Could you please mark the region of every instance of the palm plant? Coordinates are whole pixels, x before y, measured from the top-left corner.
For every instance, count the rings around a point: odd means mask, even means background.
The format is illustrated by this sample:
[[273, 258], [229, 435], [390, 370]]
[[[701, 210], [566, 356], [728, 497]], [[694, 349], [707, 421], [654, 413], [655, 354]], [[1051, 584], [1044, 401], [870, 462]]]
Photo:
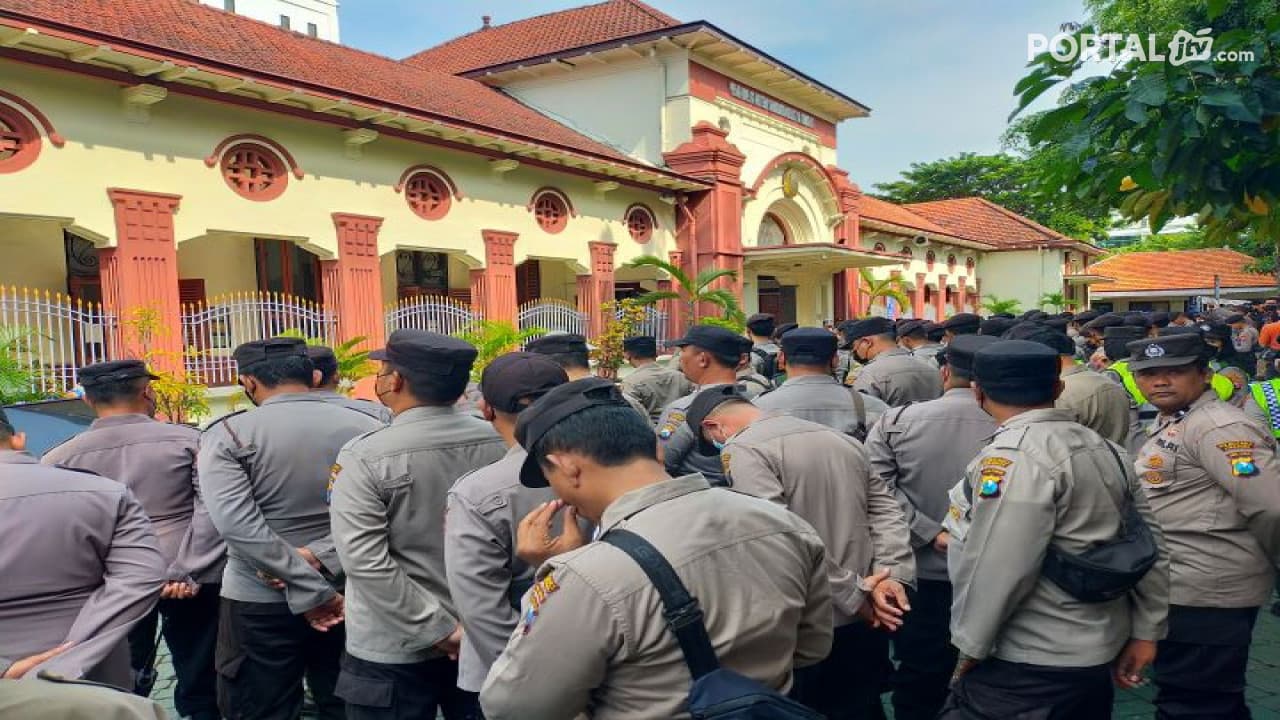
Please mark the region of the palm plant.
[[[369, 350], [361, 348], [369, 339], [365, 336], [357, 336], [331, 347], [338, 362], [338, 374], [341, 389], [350, 390], [359, 380], [377, 373], [377, 367], [369, 358]], [[279, 336], [303, 339], [309, 346], [320, 346], [327, 345], [327, 339], [306, 336], [300, 329], [287, 329]]]
[[986, 295], [983, 308], [993, 315], [1000, 314], [1017, 314], [1021, 307], [1021, 303], [1015, 299], [1002, 299], [994, 295]]
[[868, 305], [874, 305], [878, 299], [887, 300], [891, 299], [898, 303], [899, 307], [908, 307], [910, 301], [904, 289], [904, 283], [900, 278], [894, 277], [883, 279], [877, 279], [868, 268], [860, 268], [859, 273], [864, 290], [868, 297]]
[[472, 369], [472, 379], [478, 382], [485, 367], [494, 359], [506, 353], [519, 349], [529, 340], [547, 332], [544, 328], [532, 328], [518, 329], [511, 321], [483, 320], [475, 323], [462, 331], [455, 333], [454, 337], [461, 339], [476, 347], [478, 355]]
[[[673, 300], [680, 303], [687, 323], [699, 322], [731, 326], [740, 331], [745, 325], [745, 317], [737, 297], [728, 289], [712, 287], [722, 278], [735, 279], [737, 275], [736, 271], [724, 269], [706, 269], [692, 278], [679, 267], [658, 257], [646, 255], [634, 259], [623, 266], [629, 268], [654, 268], [662, 271], [672, 278], [674, 289], [669, 291], [655, 291], [646, 293], [634, 299], [641, 305], [653, 305], [666, 300]], [[702, 302], [721, 308], [722, 316], [698, 318], [698, 307]]]
[[0, 326], [0, 405], [39, 400], [46, 397], [39, 389], [39, 371], [28, 362], [25, 356], [29, 344], [40, 336], [35, 331], [28, 328], [15, 326]]
[[1048, 306], [1059, 312], [1066, 306], [1067, 302], [1064, 294], [1060, 292], [1048, 293], [1041, 296], [1038, 305], [1042, 308]]

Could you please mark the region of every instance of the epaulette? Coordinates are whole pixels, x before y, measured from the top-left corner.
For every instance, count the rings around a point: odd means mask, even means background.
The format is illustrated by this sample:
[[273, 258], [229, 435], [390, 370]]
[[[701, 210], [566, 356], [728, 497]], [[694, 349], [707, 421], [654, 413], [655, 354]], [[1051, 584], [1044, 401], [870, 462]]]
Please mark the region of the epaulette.
[[207, 432], [216, 426], [231, 418], [248, 412], [248, 410], [240, 410], [232, 412], [212, 421], [204, 428], [203, 432]]

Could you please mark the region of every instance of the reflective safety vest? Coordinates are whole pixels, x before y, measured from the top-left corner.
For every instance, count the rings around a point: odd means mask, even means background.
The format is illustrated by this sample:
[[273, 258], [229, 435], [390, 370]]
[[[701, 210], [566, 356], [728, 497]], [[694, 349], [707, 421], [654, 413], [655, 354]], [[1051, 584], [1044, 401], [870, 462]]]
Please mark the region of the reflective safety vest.
[[1249, 387], [1253, 399], [1268, 417], [1271, 431], [1276, 438], [1280, 438], [1280, 378], [1266, 381], [1252, 383]]
[[[1130, 369], [1128, 361], [1117, 361], [1109, 369], [1115, 372], [1120, 377], [1125, 388], [1136, 404], [1140, 406], [1147, 403], [1145, 397], [1138, 388], [1135, 377]], [[1234, 384], [1225, 376], [1215, 373], [1211, 379], [1211, 385], [1214, 390], [1223, 401], [1228, 401], [1234, 396], [1236, 389]]]

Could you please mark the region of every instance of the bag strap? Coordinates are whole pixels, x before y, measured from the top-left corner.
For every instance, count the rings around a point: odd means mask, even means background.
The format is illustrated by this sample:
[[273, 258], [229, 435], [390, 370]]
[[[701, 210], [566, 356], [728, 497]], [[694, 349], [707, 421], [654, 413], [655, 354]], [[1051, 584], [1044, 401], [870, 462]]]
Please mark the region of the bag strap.
[[626, 553], [641, 567], [656, 589], [664, 606], [664, 618], [676, 638], [694, 681], [719, 669], [720, 665], [703, 622], [703, 615], [698, 602], [688, 591], [668, 561], [653, 545], [639, 535], [623, 529], [613, 529], [600, 539]]
[[861, 434], [866, 435], [867, 427], [866, 423], [867, 417], [865, 401], [862, 396], [861, 392], [852, 388], [849, 388], [858, 423], [857, 429]]

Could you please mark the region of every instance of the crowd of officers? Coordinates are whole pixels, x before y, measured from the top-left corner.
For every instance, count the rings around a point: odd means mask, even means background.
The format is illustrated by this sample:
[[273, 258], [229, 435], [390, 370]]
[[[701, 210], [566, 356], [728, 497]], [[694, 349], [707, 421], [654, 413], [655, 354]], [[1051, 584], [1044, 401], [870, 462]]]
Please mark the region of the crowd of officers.
[[[234, 350], [240, 384], [254, 407], [197, 429], [156, 421], [155, 378], [140, 361], [119, 361], [81, 369], [84, 398], [98, 416], [90, 428], [37, 460], [24, 452], [24, 436], [0, 417], [0, 718], [66, 717], [85, 702], [102, 718], [159, 717], [155, 705], [87, 682], [148, 692], [161, 635], [172, 655], [178, 714], [197, 720], [294, 720], [309, 695], [321, 719], [687, 718], [691, 671], [647, 571], [605, 539], [627, 530], [655, 547], [695, 599], [717, 662], [830, 718], [883, 718], [881, 693], [890, 692], [896, 718], [1110, 718], [1114, 690], [1155, 680], [1158, 718], [1248, 719], [1244, 688], [1253, 625], [1271, 596], [1280, 555], [1280, 383], [1230, 373], [1231, 318], [1091, 313], [982, 318], [964, 313], [940, 323], [870, 317], [827, 329], [776, 325], [768, 314], [750, 317], [746, 336], [711, 324], [691, 327], [665, 366], [653, 337], [627, 338], [622, 382], [593, 377], [585, 338], [551, 334], [492, 361], [472, 384], [476, 348], [441, 334], [401, 329], [376, 353], [375, 404], [336, 393], [338, 365], [332, 351], [282, 337], [248, 343]], [[1147, 546], [1135, 572], [1121, 550], [1144, 538]]]

